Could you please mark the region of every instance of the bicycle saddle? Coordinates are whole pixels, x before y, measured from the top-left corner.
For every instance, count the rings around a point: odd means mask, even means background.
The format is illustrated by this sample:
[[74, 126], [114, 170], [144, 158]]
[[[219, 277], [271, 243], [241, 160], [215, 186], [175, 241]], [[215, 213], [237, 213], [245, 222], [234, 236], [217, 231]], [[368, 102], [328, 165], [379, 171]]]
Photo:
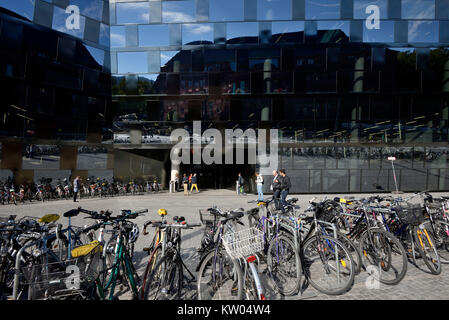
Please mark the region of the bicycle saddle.
[[73, 217], [78, 215], [80, 211], [78, 210], [80, 209], [74, 209], [70, 210], [64, 213], [63, 216], [66, 217]]

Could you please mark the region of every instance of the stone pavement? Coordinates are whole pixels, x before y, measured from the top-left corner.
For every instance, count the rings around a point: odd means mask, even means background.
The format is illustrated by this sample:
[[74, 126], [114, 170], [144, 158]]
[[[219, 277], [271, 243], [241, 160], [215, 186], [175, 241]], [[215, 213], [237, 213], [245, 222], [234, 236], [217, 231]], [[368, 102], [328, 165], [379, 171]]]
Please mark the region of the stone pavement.
[[[141, 226], [145, 221], [158, 219], [157, 210], [164, 207], [168, 212], [169, 217], [178, 216], [184, 216], [187, 222], [200, 223], [199, 209], [205, 209], [215, 205], [222, 208], [231, 209], [240, 208], [249, 209], [255, 206], [247, 202], [256, 199], [258, 195], [251, 195], [237, 196], [234, 192], [227, 190], [208, 190], [185, 197], [182, 192], [174, 194], [165, 193], [97, 199], [82, 199], [76, 203], [71, 200], [52, 201], [37, 203], [0, 206], [0, 215], [16, 214], [18, 217], [27, 216], [39, 217], [49, 213], [56, 213], [61, 215], [60, 222], [66, 224], [66, 218], [61, 216], [64, 212], [79, 206], [89, 210], [111, 210], [117, 215], [121, 209], [139, 210], [148, 208], [149, 212], [144, 216], [138, 217], [134, 222]], [[356, 276], [354, 285], [348, 293], [338, 296], [328, 296], [318, 292], [310, 286], [304, 291], [303, 296], [283, 297], [268, 291], [267, 298], [292, 300], [297, 299], [346, 300], [360, 300], [371, 299], [382, 300], [399, 299], [408, 300], [449, 299], [449, 265], [443, 265], [441, 274], [437, 276], [429, 274], [424, 264], [417, 267], [409, 263], [406, 276], [398, 285], [390, 286], [380, 284], [379, 288], [373, 289], [368, 289], [365, 284], [368, 276], [365, 271]], [[194, 272], [198, 258], [196, 251], [203, 232], [202, 228], [183, 231], [182, 256], [188, 267]], [[152, 240], [152, 233], [146, 237], [141, 233], [135, 247], [134, 262], [140, 276], [143, 272], [145, 267], [147, 254], [141, 250]], [[337, 195], [292, 195], [288, 197], [298, 197], [301, 210], [305, 210], [310, 199], [315, 196], [319, 199], [346, 195], [341, 194]], [[72, 224], [80, 226], [90, 224], [91, 220], [84, 220], [82, 213], [78, 217], [72, 218]], [[118, 294], [120, 299], [126, 299], [130, 296], [126, 292]], [[369, 194], [356, 194], [357, 198], [367, 196]], [[186, 297], [194, 297], [194, 289], [193, 291]], [[264, 278], [267, 287], [271, 287]]]

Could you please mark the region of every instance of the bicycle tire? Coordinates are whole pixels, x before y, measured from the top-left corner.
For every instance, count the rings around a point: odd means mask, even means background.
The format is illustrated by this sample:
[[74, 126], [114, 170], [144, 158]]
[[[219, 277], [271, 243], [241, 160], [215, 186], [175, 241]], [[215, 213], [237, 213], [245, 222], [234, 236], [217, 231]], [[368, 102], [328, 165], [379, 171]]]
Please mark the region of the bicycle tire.
[[[414, 241], [417, 245], [418, 251], [421, 257], [428, 268], [432, 274], [436, 275], [440, 274], [442, 270], [439, 256], [435, 245], [435, 241], [432, 237], [430, 233], [424, 231], [427, 231], [423, 225], [423, 230], [419, 226], [415, 226], [413, 230]], [[418, 232], [421, 232], [423, 235], [419, 236]]]
[[441, 264], [449, 264], [449, 222], [444, 221], [440, 220], [434, 220], [433, 224], [434, 228], [433, 229], [431, 223], [428, 219], [425, 224], [427, 230], [432, 236], [435, 242], [434, 242], [437, 248]]
[[[303, 259], [303, 267], [305, 276], [311, 285], [317, 290], [328, 295], [339, 295], [348, 291], [354, 283], [355, 270], [353, 258], [348, 249], [343, 244], [343, 243], [335, 238], [324, 235], [313, 236], [306, 241], [301, 249], [301, 255]], [[324, 275], [332, 282], [335, 282], [329, 278], [335, 278], [330, 274], [334, 271], [337, 282], [335, 286], [331, 288], [325, 287], [321, 282], [325, 277], [321, 277], [315, 276], [315, 270], [317, 274], [320, 270], [324, 270]], [[339, 261], [334, 266], [329, 262], [337, 260], [337, 256]], [[340, 281], [341, 276], [345, 277], [344, 281]], [[316, 252], [317, 257], [313, 259], [314, 252]], [[314, 266], [314, 260], [319, 261]], [[318, 238], [321, 240], [318, 244]]]
[[[267, 260], [268, 274], [271, 281], [273, 282], [276, 289], [281, 295], [290, 296], [297, 293], [301, 284], [302, 274], [302, 270], [300, 254], [291, 238], [285, 234], [281, 234], [277, 237], [273, 237], [269, 244], [267, 254]], [[281, 283], [286, 274], [292, 277], [288, 277]], [[287, 270], [281, 270], [280, 267], [287, 267]], [[283, 256], [279, 259], [280, 253]], [[287, 288], [287, 285], [292, 286]]]
[[252, 274], [251, 270], [247, 270], [250, 268], [248, 268], [245, 273], [244, 286], [244, 293], [246, 300], [259, 300], [259, 298], [256, 283]]
[[179, 300], [182, 292], [183, 278], [183, 267], [181, 261], [176, 257], [174, 258], [172, 254], [166, 254], [157, 263], [151, 273], [146, 284], [144, 294], [144, 300]]
[[[384, 230], [377, 228], [372, 228], [368, 230], [365, 230], [360, 239], [359, 247], [362, 254], [363, 267], [368, 271], [368, 266], [379, 267], [377, 274], [373, 277], [380, 282], [387, 285], [394, 285], [399, 283], [404, 278], [407, 271], [408, 260], [406, 252], [403, 246], [397, 238], [392, 234]], [[383, 254], [387, 256], [388, 260], [382, 259], [377, 263], [377, 258], [375, 255], [373, 243], [365, 243], [370, 233], [377, 236], [375, 238], [383, 250], [387, 251]], [[388, 279], [388, 274], [386, 273], [391, 270], [395, 276], [393, 279]], [[396, 267], [396, 262], [394, 267], [392, 267], [393, 257], [398, 263], [399, 267]], [[368, 259], [370, 257], [374, 258], [375, 263], [371, 263]]]
[[132, 264], [132, 259], [127, 252], [126, 254], [125, 252], [125, 256], [122, 262], [123, 277], [127, 287], [132, 293], [132, 298], [133, 300], [137, 300], [139, 296], [139, 293], [140, 279], [136, 271], [133, 262]]
[[150, 257], [147, 263], [146, 268], [142, 276], [142, 285], [140, 295], [143, 300], [144, 297], [146, 284], [151, 273], [162, 256], [162, 249], [161, 245], [160, 245], [156, 247], [156, 249], [151, 251], [150, 256]]
[[[199, 269], [197, 283], [197, 300], [242, 300], [243, 294], [243, 275], [237, 259], [231, 259], [224, 249], [223, 247], [217, 251], [219, 252], [212, 251], [205, 257]], [[217, 274], [218, 270], [227, 272], [225, 274]], [[214, 258], [215, 260], [215, 268], [214, 265]]]

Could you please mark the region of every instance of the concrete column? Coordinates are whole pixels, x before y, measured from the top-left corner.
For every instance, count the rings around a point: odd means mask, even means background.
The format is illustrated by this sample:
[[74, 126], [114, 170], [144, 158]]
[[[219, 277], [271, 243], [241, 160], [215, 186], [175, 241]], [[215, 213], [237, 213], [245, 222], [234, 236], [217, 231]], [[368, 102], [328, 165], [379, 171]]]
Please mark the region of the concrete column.
[[355, 63], [354, 70], [355, 70], [354, 75], [353, 88], [353, 92], [363, 92], [363, 83], [365, 59], [364, 57], [359, 57]]
[[142, 141], [142, 132], [140, 128], [131, 128], [130, 131], [130, 140], [131, 144], [138, 144], [140, 145]]
[[359, 119], [360, 121], [361, 106], [358, 105], [352, 108], [351, 117], [351, 135], [350, 142], [358, 142], [359, 138], [359, 131], [357, 126], [358, 122]]
[[174, 164], [172, 161], [171, 163], [171, 167], [170, 182], [173, 181], [178, 181], [178, 187], [179, 189], [180, 178], [179, 180], [180, 174], [180, 164]]
[[271, 81], [272, 73], [271, 75], [272, 67], [272, 63], [271, 59], [266, 59], [264, 63], [264, 69], [263, 67], [264, 73], [263, 77], [264, 81], [267, 94], [268, 93], [270, 93], [272, 89], [271, 86]]

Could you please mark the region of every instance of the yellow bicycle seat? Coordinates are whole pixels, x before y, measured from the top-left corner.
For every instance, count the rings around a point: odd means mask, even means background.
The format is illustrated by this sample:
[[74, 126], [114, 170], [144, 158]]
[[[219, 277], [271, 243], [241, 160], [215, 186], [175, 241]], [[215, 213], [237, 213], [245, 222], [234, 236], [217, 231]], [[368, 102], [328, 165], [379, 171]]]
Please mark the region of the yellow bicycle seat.
[[161, 216], [166, 216], [167, 214], [167, 213], [166, 209], [162, 209], [162, 208], [158, 210], [158, 214]]
[[80, 246], [72, 250], [72, 257], [75, 258], [85, 256], [91, 253], [95, 253], [102, 252], [103, 248], [99, 241], [95, 240], [90, 243], [85, 245]]
[[352, 204], [352, 201], [344, 199], [345, 198], [340, 198], [340, 203], [348, 204], [348, 205]]
[[259, 206], [264, 205], [266, 205], [266, 202], [262, 201], [261, 201], [257, 202], [258, 207]]
[[38, 220], [39, 223], [49, 223], [54, 222], [58, 220], [59, 220], [60, 216], [57, 214], [48, 214], [46, 215], [45, 215], [39, 219]]

